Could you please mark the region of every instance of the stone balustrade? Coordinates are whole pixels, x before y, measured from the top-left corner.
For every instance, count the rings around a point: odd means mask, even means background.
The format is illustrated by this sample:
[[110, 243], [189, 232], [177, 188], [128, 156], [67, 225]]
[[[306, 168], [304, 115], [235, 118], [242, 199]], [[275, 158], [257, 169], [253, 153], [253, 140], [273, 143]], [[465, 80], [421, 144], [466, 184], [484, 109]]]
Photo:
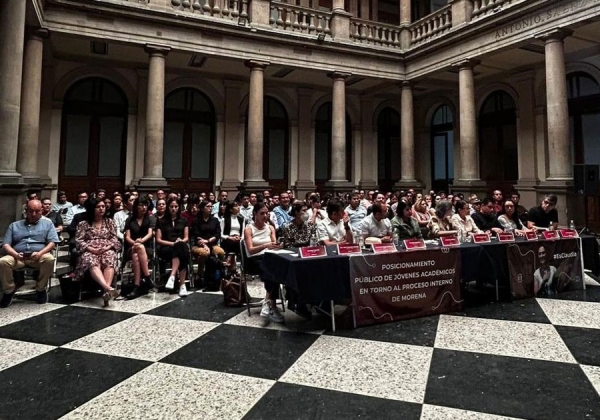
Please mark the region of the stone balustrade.
[[193, 13], [193, 14], [227, 20], [229, 20], [240, 25], [249, 25], [248, 14], [248, 8], [251, 0], [170, 0], [171, 6], [176, 10]]
[[419, 44], [430, 40], [436, 38], [450, 30], [452, 26], [452, 19], [451, 6], [447, 6], [415, 22], [410, 25], [411, 45]]
[[473, 6], [472, 19], [475, 20], [491, 14], [496, 13], [507, 7], [517, 3], [520, 3], [524, 0], [473, 0]]
[[272, 28], [282, 30], [307, 34], [323, 34], [326, 36], [331, 36], [331, 29], [330, 25], [332, 17], [331, 12], [324, 12], [313, 9], [272, 1], [270, 7], [270, 16], [269, 23]]
[[352, 18], [350, 21], [350, 37], [353, 41], [363, 43], [388, 47], [395, 48], [401, 48], [401, 42], [400, 38], [401, 28], [397, 26], [384, 24], [362, 19]]

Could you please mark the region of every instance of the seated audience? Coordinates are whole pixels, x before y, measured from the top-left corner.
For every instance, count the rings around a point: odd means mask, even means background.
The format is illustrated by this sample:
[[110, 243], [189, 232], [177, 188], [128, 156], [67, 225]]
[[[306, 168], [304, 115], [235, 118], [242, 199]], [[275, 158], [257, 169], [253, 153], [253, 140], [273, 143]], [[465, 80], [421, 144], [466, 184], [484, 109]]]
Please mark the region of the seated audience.
[[[430, 213], [428, 211], [428, 206], [426, 201], [422, 197], [421, 199], [417, 198], [417, 200], [412, 208], [411, 215], [417, 222], [420, 227], [423, 228], [427, 226], [431, 217]], [[396, 209], [397, 214], [399, 209]], [[417, 194], [418, 197], [421, 194]]]
[[268, 209], [265, 202], [258, 202], [254, 207], [254, 223], [247, 226], [244, 230], [244, 242], [248, 258], [246, 259], [247, 269], [248, 272], [259, 272], [266, 291], [265, 299], [260, 314], [261, 317], [265, 317], [274, 322], [283, 323], [284, 319], [282, 315], [276, 307], [276, 301], [279, 297], [279, 284], [272, 282], [266, 278], [260, 266], [265, 250], [278, 249], [282, 248], [276, 241], [275, 229], [267, 222], [269, 215]]
[[52, 210], [51, 211], [52, 205], [52, 201], [48, 198], [44, 198], [41, 200], [42, 204], [42, 215], [52, 221], [57, 233], [60, 234], [63, 229], [63, 220], [60, 214]]
[[121, 248], [121, 243], [117, 237], [116, 225], [113, 220], [106, 217], [106, 208], [103, 201], [99, 201], [95, 198], [90, 198], [85, 203], [86, 211], [84, 219], [77, 225], [76, 238], [76, 244], [79, 257], [76, 270], [76, 277], [82, 280], [87, 271], [95, 282], [96, 281], [103, 291], [104, 306], [108, 306], [110, 300], [119, 294], [112, 286], [115, 271], [117, 267], [117, 254]]
[[463, 240], [467, 240], [470, 236], [470, 235], [483, 233], [483, 231], [479, 229], [474, 221], [470, 215], [470, 208], [468, 204], [464, 201], [459, 199], [459, 200], [455, 205], [455, 214], [451, 218], [451, 222], [453, 229], [457, 231], [460, 238], [463, 238]]
[[443, 236], [457, 235], [457, 231], [452, 228], [451, 218], [453, 214], [451, 201], [445, 200], [440, 200], [436, 205], [434, 214], [431, 218], [428, 225], [429, 231], [429, 237], [436, 238]]
[[397, 232], [399, 241], [413, 238], [422, 239], [422, 234], [420, 226], [416, 219], [412, 217], [412, 210], [408, 202], [402, 201], [398, 201], [397, 211], [397, 215], [392, 219], [391, 224], [393, 232]]
[[515, 204], [510, 200], [506, 200], [503, 205], [503, 209], [500, 215], [497, 217], [495, 226], [502, 229], [506, 232], [513, 232], [519, 236], [524, 236], [526, 230], [520, 220], [515, 208]]
[[67, 196], [65, 191], [58, 191], [57, 196], [57, 202], [52, 205], [52, 210], [61, 215], [63, 219], [63, 224], [67, 224], [65, 220], [66, 213], [67, 213], [69, 208], [73, 206], [73, 204], [67, 200]]
[[78, 204], [73, 206], [69, 207], [67, 213], [63, 216], [63, 220], [64, 224], [69, 225], [73, 219], [76, 214], [82, 213], [86, 211], [84, 204], [88, 197], [87, 193], [83, 191], [80, 191], [77, 196], [78, 200]]
[[253, 209], [253, 205], [251, 204], [250, 203], [250, 194], [246, 192], [242, 192], [241, 197], [240, 214], [248, 221], [252, 220]]
[[162, 220], [167, 213], [167, 207], [166, 200], [162, 198], [160, 198], [156, 200], [155, 210], [154, 215], [157, 221]]
[[150, 277], [148, 259], [148, 255], [152, 255], [153, 250], [152, 238], [155, 227], [155, 218], [148, 213], [149, 198], [143, 196], [134, 202], [133, 211], [125, 224], [125, 260], [131, 260], [134, 277], [134, 289], [125, 297], [128, 299], [134, 299], [146, 293], [153, 287]]
[[519, 204], [520, 200], [520, 193], [515, 190], [511, 192], [510, 198], [513, 203], [515, 206], [515, 210], [520, 220], [522, 225], [527, 228], [527, 213], [528, 215], [527, 209], [523, 206]]
[[492, 194], [492, 201], [494, 208], [494, 214], [497, 215], [502, 211], [503, 205], [503, 193], [499, 190], [494, 190]]
[[360, 232], [360, 224], [367, 215], [367, 210], [365, 206], [361, 205], [360, 197], [359, 193], [356, 192], [351, 195], [350, 204], [345, 208], [345, 212], [348, 216], [350, 221], [349, 224], [353, 232]]
[[220, 221], [221, 239], [221, 247], [225, 253], [234, 253], [239, 255], [240, 251], [240, 243], [245, 225], [245, 219], [240, 212], [240, 207], [238, 203], [232, 200], [231, 202], [227, 202], [223, 219]]
[[283, 228], [282, 235], [284, 247], [299, 247], [308, 246], [312, 235], [316, 234], [316, 224], [318, 216], [318, 212], [314, 212], [309, 220], [304, 220], [307, 209], [306, 203], [302, 202], [297, 202], [292, 205], [290, 214], [291, 214], [293, 218], [291, 222]]
[[3, 296], [0, 302], [0, 308], [6, 308], [11, 305], [16, 289], [14, 281], [13, 272], [26, 266], [30, 266], [39, 270], [39, 274], [36, 281], [36, 303], [43, 304], [47, 302], [47, 295], [46, 288], [53, 271], [54, 263], [54, 257], [51, 252], [60, 241], [53, 223], [48, 219], [42, 218], [42, 203], [36, 199], [32, 199], [26, 205], [26, 219], [16, 221], [9, 225], [4, 237], [2, 246], [6, 255], [0, 259], [0, 278], [2, 286]]
[[393, 241], [392, 234], [392, 226], [390, 221], [387, 217], [387, 205], [382, 202], [375, 202], [371, 207], [372, 213], [364, 218], [360, 225], [360, 233], [365, 240], [365, 243], [389, 243]]
[[343, 211], [343, 205], [340, 200], [332, 198], [328, 201], [327, 208], [328, 218], [318, 222], [317, 225], [317, 238], [320, 243], [326, 245], [335, 245], [339, 243], [353, 243], [352, 232], [349, 225], [349, 217]]
[[282, 192], [279, 197], [279, 205], [273, 208], [273, 212], [276, 218], [278, 228], [281, 229], [290, 222], [291, 222], [292, 218], [290, 214], [291, 207], [290, 204], [290, 195], [286, 192]]
[[[326, 218], [327, 214], [325, 210], [321, 209], [321, 204], [320, 197], [314, 193], [310, 198], [308, 205], [309, 207], [305, 213], [306, 220], [313, 219], [313, 214], [317, 214], [315, 220], [322, 220]], [[290, 211], [290, 216], [292, 216]]]
[[197, 217], [199, 212], [200, 199], [198, 195], [194, 194], [191, 194], [188, 199], [186, 210], [181, 212], [181, 216], [186, 219], [189, 227]]
[[161, 260], [166, 261], [170, 261], [172, 270], [165, 287], [168, 291], [174, 289], [175, 285], [176, 276], [178, 276], [179, 290], [179, 296], [184, 297], [188, 295], [187, 289], [185, 283], [187, 270], [190, 260], [190, 256], [188, 246], [189, 234], [189, 230], [186, 219], [181, 216], [179, 202], [177, 198], [172, 198], [167, 201], [168, 213], [157, 225], [156, 238], [156, 242], [158, 246], [158, 254]]
[[556, 209], [557, 200], [557, 196], [553, 194], [546, 195], [540, 205], [536, 207], [531, 208], [528, 213], [528, 220], [527, 227], [530, 229], [546, 229], [550, 228], [555, 229], [558, 227], [558, 213]]
[[476, 224], [479, 229], [489, 234], [502, 232], [502, 229], [495, 227], [496, 217], [494, 211], [494, 204], [490, 198], [484, 198], [479, 212], [473, 213], [472, 218]]
[[218, 290], [219, 284], [213, 284], [213, 279], [204, 278], [205, 266], [208, 259], [211, 254], [217, 256], [220, 260], [224, 259], [225, 251], [217, 245], [221, 237], [221, 229], [219, 220], [212, 214], [213, 205], [206, 201], [202, 201], [199, 206], [198, 214], [190, 226], [190, 234], [193, 254], [196, 258], [198, 263], [198, 274], [203, 278], [205, 287], [210, 290]]
[[126, 221], [129, 217], [133, 209], [133, 206], [137, 196], [130, 194], [125, 193], [125, 200], [122, 210], [114, 214], [113, 219], [115, 222], [117, 229], [117, 235], [120, 241], [124, 241], [124, 234], [123, 236]]

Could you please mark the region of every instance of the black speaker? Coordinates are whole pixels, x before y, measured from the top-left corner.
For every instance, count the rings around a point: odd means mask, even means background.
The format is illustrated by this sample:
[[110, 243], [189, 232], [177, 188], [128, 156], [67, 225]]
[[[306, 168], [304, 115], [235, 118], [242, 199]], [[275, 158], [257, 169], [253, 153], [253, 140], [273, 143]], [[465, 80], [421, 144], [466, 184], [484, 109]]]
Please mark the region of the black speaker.
[[575, 193], [586, 195], [595, 195], [600, 182], [600, 169], [599, 165], [592, 165], [576, 164], [574, 167], [574, 185]]

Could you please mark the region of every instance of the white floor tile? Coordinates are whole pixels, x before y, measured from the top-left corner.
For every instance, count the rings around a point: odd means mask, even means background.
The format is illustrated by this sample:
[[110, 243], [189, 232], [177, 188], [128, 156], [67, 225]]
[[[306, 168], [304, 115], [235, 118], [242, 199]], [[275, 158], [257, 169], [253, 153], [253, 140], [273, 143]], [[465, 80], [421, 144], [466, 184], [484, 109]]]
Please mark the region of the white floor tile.
[[0, 370], [3, 370], [38, 356], [54, 349], [54, 346], [45, 345], [27, 342], [18, 341], [0, 338], [0, 358]]
[[584, 302], [563, 300], [551, 299], [544, 299], [538, 298], [537, 301], [544, 311], [546, 315], [553, 324], [560, 325], [587, 328], [593, 328], [600, 329], [600, 303], [594, 302]]
[[63, 417], [68, 420], [97, 418], [121, 420], [122, 419], [213, 419], [234, 420], [241, 419], [250, 409], [273, 385], [274, 381], [196, 369], [159, 363], [155, 363], [130, 378]]
[[445, 349], [535, 359], [561, 362], [576, 363], [574, 358], [553, 326], [548, 324], [532, 323], [441, 315], [436, 336], [435, 347]]
[[213, 323], [147, 315], [142, 314], [128, 319], [112, 326], [77, 340], [62, 347], [104, 354], [153, 361], [158, 361], [178, 349], [215, 328], [219, 324]]
[[433, 348], [328, 336], [321, 336], [282, 377], [279, 381], [377, 397], [419, 403], [423, 402]]
[[21, 300], [17, 298], [13, 298], [12, 304], [7, 308], [0, 309], [0, 327], [45, 313], [64, 307], [65, 305], [49, 303], [39, 305], [37, 302]]
[[180, 298], [177, 294], [159, 293], [151, 293], [132, 300], [121, 299], [117, 300], [111, 300], [108, 308], [104, 308], [102, 297], [90, 299], [75, 303], [73, 306], [77, 306], [91, 308], [98, 308], [131, 313], [143, 313]]
[[470, 411], [432, 405], [424, 404], [420, 420], [459, 420], [457, 419], [466, 420], [518, 420], [518, 418], [501, 416], [490, 414]]
[[592, 384], [599, 395], [600, 395], [600, 367], [596, 366], [582, 365], [580, 365], [582, 369]]

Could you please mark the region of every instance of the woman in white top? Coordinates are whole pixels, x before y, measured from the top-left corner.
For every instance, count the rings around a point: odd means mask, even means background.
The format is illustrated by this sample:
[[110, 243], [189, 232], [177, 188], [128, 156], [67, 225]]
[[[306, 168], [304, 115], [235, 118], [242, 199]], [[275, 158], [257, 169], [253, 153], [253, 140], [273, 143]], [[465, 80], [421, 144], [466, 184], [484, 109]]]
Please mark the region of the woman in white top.
[[263, 255], [266, 250], [282, 248], [277, 242], [274, 227], [268, 223], [269, 215], [269, 211], [267, 205], [263, 202], [258, 202], [254, 207], [253, 211], [254, 223], [247, 226], [244, 230], [244, 240], [247, 256], [246, 265], [245, 269], [249, 272], [259, 273], [261, 279], [264, 283], [266, 294], [260, 316], [267, 318], [274, 322], [283, 322], [284, 318], [278, 310], [276, 306], [276, 301], [279, 296], [279, 284], [272, 282], [266, 278], [260, 266]]
[[225, 208], [224, 217], [220, 220], [221, 234], [221, 246], [226, 253], [234, 253], [239, 254], [240, 250], [240, 243], [244, 227], [244, 218], [240, 214], [240, 208], [238, 203], [234, 201], [227, 201]]
[[463, 200], [459, 200], [455, 206], [455, 214], [450, 218], [453, 229], [458, 231], [459, 237], [467, 239], [469, 235], [476, 234], [485, 233], [479, 229], [470, 215], [470, 208], [468, 204]]

